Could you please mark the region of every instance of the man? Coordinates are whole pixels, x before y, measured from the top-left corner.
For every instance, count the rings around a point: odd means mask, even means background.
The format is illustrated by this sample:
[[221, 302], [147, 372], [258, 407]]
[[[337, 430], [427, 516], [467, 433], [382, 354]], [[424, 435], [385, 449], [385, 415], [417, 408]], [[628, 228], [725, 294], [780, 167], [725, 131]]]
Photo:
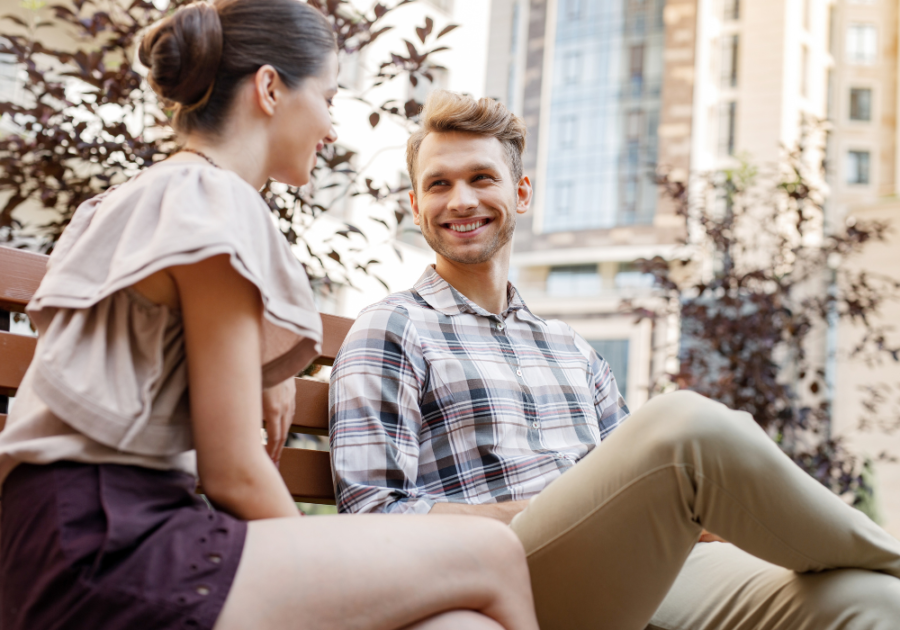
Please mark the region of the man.
[[[510, 524], [526, 550], [541, 628], [639, 630], [646, 627], [685, 630], [720, 628], [886, 630], [900, 626], [900, 543], [799, 470], [748, 416], [686, 391], [654, 398], [630, 417], [607, 363], [564, 323], [533, 316], [507, 279], [516, 216], [528, 211], [533, 188], [522, 172], [525, 124], [496, 102], [437, 91], [423, 111], [423, 129], [410, 138], [407, 155], [414, 219], [438, 258], [411, 290], [390, 296], [362, 311], [336, 360], [331, 380], [331, 442], [339, 509], [344, 512], [463, 514], [491, 517]], [[734, 543], [696, 544], [706, 529]]]

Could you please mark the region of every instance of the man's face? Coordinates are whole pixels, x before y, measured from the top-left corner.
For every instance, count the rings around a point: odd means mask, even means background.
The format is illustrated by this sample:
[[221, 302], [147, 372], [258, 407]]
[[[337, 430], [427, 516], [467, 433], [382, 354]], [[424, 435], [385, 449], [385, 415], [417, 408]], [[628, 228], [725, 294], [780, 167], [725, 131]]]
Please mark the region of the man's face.
[[425, 239], [439, 256], [461, 264], [479, 264], [489, 261], [510, 242], [515, 229], [516, 215], [526, 212], [532, 195], [527, 176], [514, 182], [502, 143], [494, 137], [458, 132], [428, 133], [419, 149], [415, 190], [410, 194], [415, 224], [420, 226]]

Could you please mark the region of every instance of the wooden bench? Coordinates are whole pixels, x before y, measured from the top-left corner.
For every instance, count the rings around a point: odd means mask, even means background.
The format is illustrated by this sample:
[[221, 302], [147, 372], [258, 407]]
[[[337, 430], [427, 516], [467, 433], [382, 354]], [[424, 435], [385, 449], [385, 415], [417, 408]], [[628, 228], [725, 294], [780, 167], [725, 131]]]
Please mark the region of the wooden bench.
[[[286, 448], [282, 457], [280, 471], [295, 501], [331, 505], [335, 502], [329, 453], [322, 451], [294, 448]], [[21, 314], [45, 274], [47, 256], [0, 246], [0, 309]], [[320, 436], [328, 434], [328, 384], [305, 378], [296, 378], [296, 412], [291, 432]], [[14, 395], [34, 354], [36, 338], [0, 331], [0, 395]], [[314, 362], [320, 365], [331, 365], [354, 320], [322, 314], [324, 334], [321, 356]], [[5, 426], [6, 414], [0, 414], [0, 431]]]

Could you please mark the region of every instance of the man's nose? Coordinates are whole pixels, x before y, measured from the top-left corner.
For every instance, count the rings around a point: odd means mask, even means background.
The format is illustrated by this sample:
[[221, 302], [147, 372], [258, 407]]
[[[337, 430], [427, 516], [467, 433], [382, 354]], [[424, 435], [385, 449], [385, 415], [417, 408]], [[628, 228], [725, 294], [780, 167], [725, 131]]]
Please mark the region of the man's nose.
[[458, 183], [452, 187], [447, 209], [454, 211], [467, 211], [478, 207], [479, 204], [477, 196], [471, 186], [466, 183]]

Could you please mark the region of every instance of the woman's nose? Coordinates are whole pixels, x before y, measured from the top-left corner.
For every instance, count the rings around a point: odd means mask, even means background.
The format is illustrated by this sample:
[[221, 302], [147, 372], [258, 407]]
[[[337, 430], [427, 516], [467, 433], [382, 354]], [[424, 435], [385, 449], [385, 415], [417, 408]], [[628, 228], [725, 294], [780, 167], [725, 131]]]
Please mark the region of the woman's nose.
[[323, 140], [327, 144], [336, 142], [338, 138], [338, 134], [334, 125], [332, 125], [327, 135]]

